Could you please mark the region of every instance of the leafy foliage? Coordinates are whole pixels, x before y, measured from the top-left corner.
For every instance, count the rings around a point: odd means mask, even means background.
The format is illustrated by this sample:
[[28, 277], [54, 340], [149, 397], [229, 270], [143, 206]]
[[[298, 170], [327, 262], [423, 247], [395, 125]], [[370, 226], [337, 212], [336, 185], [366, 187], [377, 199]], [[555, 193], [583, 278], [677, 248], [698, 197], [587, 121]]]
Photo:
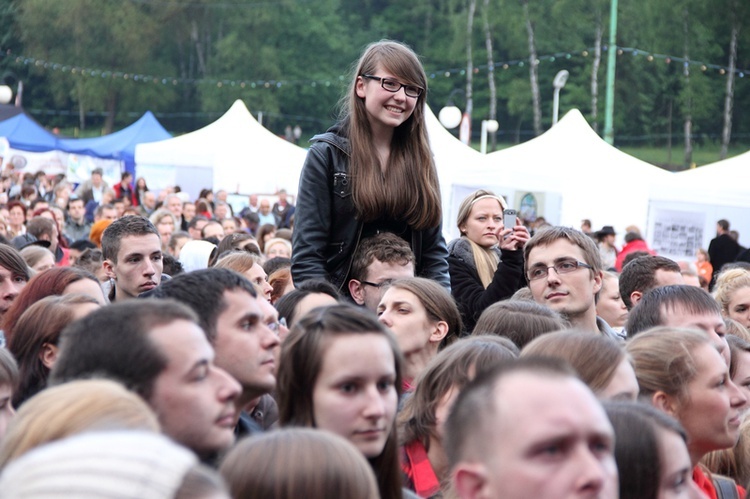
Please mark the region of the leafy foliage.
[[[428, 103], [436, 112], [450, 100], [465, 107], [467, 0], [274, 0], [193, 0], [184, 3], [149, 0], [8, 0], [0, 5], [0, 47], [6, 51], [71, 67], [67, 71], [18, 62], [13, 56], [0, 58], [0, 75], [11, 84], [24, 80], [24, 103], [44, 124], [115, 128], [126, 125], [150, 108], [174, 132], [190, 131], [216, 118], [239, 98], [255, 113], [264, 112], [264, 124], [279, 134], [288, 126], [301, 125], [304, 139], [334, 123], [337, 103], [350, 78], [351, 65], [366, 44], [385, 37], [405, 41], [420, 54], [429, 78]], [[614, 123], [616, 140], [621, 144], [664, 144], [671, 133], [675, 145], [681, 143], [683, 117], [691, 115], [696, 141], [708, 143], [720, 140], [726, 77], [713, 68], [690, 67], [690, 78], [684, 78], [682, 63], [625, 52], [618, 56]], [[731, 20], [725, 15], [732, 0], [651, 0], [647, 2], [619, 2], [618, 45], [724, 66], [728, 60], [730, 21], [741, 25], [737, 67], [750, 69], [750, 5], [742, 0], [736, 3], [737, 15]], [[567, 69], [571, 76], [561, 94], [561, 114], [574, 107], [591, 116], [592, 49], [598, 25], [607, 41], [610, 2], [606, 0], [536, 0], [528, 3], [539, 55], [557, 54], [554, 60], [542, 57], [538, 66], [544, 129], [551, 125], [552, 79], [559, 70]], [[488, 0], [487, 5], [495, 61], [498, 121], [502, 140], [525, 140], [533, 127], [528, 65], [528, 47], [521, 0]], [[482, 23], [476, 22], [470, 41], [476, 70], [473, 76], [474, 130], [489, 113], [488, 68]], [[750, 74], [735, 79], [734, 142], [750, 143]], [[606, 51], [598, 76], [598, 121], [603, 122]], [[110, 75], [117, 72], [152, 75], [157, 78], [139, 82]]]

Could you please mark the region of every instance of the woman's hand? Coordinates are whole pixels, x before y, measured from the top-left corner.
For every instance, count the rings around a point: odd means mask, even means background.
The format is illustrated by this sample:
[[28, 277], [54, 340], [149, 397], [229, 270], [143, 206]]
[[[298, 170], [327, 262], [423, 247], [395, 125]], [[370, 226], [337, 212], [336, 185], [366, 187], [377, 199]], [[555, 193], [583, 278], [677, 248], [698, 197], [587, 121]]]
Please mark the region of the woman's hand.
[[503, 229], [498, 234], [499, 246], [501, 250], [517, 251], [521, 249], [529, 239], [530, 235], [526, 227], [522, 225], [519, 219], [516, 220], [517, 225], [511, 229]]

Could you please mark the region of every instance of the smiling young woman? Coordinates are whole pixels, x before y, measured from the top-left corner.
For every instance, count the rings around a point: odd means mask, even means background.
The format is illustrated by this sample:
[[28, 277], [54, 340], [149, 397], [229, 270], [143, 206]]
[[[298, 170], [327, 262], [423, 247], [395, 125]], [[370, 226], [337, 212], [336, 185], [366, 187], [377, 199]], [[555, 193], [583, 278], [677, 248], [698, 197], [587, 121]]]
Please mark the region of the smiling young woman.
[[441, 201], [437, 174], [428, 140], [424, 116], [427, 78], [416, 54], [402, 43], [381, 40], [368, 46], [359, 60], [348, 91], [342, 100], [342, 115], [338, 123], [327, 132], [314, 137], [300, 178], [293, 235], [292, 272], [295, 284], [313, 278], [325, 278], [340, 290], [344, 289], [356, 248], [364, 238], [383, 232], [394, 233], [409, 243], [416, 257], [416, 275], [440, 281], [447, 289], [449, 284], [446, 248], [441, 229]]

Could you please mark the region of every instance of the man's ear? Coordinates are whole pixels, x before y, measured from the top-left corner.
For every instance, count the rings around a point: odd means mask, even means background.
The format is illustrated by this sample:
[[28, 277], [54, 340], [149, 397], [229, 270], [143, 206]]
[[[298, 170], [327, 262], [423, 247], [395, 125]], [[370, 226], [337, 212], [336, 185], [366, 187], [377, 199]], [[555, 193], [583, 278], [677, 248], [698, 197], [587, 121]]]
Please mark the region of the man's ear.
[[114, 264], [109, 259], [105, 259], [102, 264], [107, 276], [108, 277], [112, 279], [116, 279], [116, 275], [114, 271]]
[[598, 293], [602, 288], [603, 278], [603, 273], [604, 272], [600, 271], [594, 275], [594, 293]]
[[458, 463], [453, 474], [453, 484], [459, 497], [463, 499], [479, 499], [485, 497], [491, 497], [487, 493], [487, 473], [485, 467], [479, 463]]
[[643, 295], [644, 294], [640, 291], [633, 291], [630, 295], [630, 299], [633, 307], [638, 304], [638, 303], [641, 299]]
[[355, 279], [351, 279], [348, 284], [349, 292], [352, 298], [357, 304], [361, 306], [365, 304], [365, 298], [364, 285], [359, 281]]

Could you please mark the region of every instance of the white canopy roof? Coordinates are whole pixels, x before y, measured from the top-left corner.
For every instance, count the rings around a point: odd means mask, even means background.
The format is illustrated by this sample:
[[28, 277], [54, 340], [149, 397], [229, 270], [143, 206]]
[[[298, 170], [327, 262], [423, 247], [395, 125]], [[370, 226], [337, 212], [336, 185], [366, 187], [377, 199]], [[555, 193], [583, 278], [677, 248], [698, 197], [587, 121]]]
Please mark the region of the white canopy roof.
[[[149, 179], [156, 177], [167, 183], [178, 184], [193, 195], [192, 190], [203, 188], [224, 189], [230, 192], [245, 193], [273, 193], [282, 188], [293, 194], [297, 191], [299, 176], [306, 154], [305, 150], [277, 136], [258, 123], [241, 100], [237, 100], [225, 114], [214, 122], [194, 132], [163, 141], [137, 145], [135, 155], [137, 175], [147, 172]], [[207, 185], [192, 185], [198, 182], [207, 183]]]
[[726, 205], [746, 207], [748, 203], [748, 183], [750, 183], [750, 151], [737, 156], [697, 168], [683, 171], [674, 175], [673, 182], [656, 191], [654, 197], [660, 199], [671, 199], [721, 205]]
[[590, 126], [580, 112], [575, 109], [569, 112], [552, 128], [540, 136], [519, 145], [489, 154], [483, 167], [476, 169], [463, 169], [454, 184], [477, 187], [487, 186], [508, 197], [512, 205], [517, 208], [524, 193], [532, 192], [543, 198], [539, 205], [546, 205], [539, 211], [550, 223], [578, 227], [583, 218], [591, 219], [595, 230], [604, 225], [611, 225], [621, 234], [628, 225], [634, 224], [644, 230], [647, 221], [650, 186], [657, 179], [669, 178], [672, 174], [620, 151], [602, 140]]

